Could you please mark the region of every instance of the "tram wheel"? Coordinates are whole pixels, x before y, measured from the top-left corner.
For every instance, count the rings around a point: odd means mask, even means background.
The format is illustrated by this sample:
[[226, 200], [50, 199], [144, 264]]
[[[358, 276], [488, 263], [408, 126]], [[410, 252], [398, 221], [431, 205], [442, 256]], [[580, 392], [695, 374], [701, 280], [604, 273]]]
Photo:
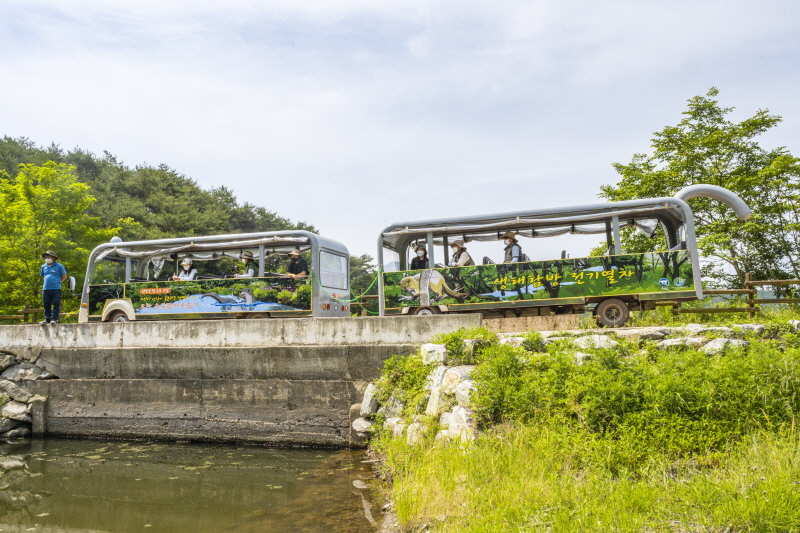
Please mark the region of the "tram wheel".
[[415, 310], [414, 314], [420, 316], [430, 316], [439, 314], [439, 309], [434, 307], [420, 307]]
[[127, 315], [124, 311], [114, 311], [110, 316], [108, 321], [111, 322], [124, 323], [130, 321]]
[[629, 317], [629, 309], [627, 305], [624, 301], [614, 298], [610, 298], [604, 300], [597, 305], [595, 312], [598, 325], [602, 327], [621, 327], [626, 323]]
[[251, 313], [246, 316], [246, 318], [251, 319], [260, 319], [269, 318], [269, 315], [265, 313]]

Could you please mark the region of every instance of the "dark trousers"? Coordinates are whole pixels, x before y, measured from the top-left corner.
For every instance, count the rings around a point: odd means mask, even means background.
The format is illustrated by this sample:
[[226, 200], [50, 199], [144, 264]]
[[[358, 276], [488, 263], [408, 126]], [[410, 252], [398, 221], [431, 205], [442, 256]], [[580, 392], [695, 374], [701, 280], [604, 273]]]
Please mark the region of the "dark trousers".
[[50, 289], [42, 291], [42, 295], [45, 320], [48, 322], [58, 320], [60, 312], [61, 300], [61, 289]]

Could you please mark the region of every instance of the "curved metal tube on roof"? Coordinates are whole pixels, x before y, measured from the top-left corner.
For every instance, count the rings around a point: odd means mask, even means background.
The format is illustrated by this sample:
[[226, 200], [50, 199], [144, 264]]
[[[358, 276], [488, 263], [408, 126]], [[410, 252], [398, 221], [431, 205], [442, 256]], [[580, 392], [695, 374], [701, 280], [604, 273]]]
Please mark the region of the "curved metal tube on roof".
[[722, 202], [732, 208], [739, 219], [746, 220], [751, 216], [752, 211], [746, 203], [737, 195], [731, 191], [722, 187], [709, 184], [696, 184], [684, 188], [677, 192], [674, 197], [684, 201], [697, 197], [708, 197]]

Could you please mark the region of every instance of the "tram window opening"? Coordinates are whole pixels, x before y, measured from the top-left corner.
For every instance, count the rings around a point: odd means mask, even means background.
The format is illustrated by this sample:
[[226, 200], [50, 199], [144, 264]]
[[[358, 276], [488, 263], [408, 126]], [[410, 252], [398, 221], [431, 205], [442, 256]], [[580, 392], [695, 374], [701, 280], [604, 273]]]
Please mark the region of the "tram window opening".
[[325, 251], [320, 251], [320, 279], [323, 286], [336, 289], [346, 290], [348, 287], [348, 279], [347, 258], [340, 255], [330, 253]]

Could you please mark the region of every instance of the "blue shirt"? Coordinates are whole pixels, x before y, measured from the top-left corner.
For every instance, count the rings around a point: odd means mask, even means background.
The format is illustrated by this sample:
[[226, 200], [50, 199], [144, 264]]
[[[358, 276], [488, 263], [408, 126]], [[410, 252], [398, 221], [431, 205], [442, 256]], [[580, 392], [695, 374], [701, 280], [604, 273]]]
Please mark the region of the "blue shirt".
[[66, 270], [64, 266], [56, 261], [54, 261], [52, 265], [44, 264], [40, 267], [40, 276], [44, 278], [43, 290], [61, 289], [61, 280], [62, 276], [66, 276]]

